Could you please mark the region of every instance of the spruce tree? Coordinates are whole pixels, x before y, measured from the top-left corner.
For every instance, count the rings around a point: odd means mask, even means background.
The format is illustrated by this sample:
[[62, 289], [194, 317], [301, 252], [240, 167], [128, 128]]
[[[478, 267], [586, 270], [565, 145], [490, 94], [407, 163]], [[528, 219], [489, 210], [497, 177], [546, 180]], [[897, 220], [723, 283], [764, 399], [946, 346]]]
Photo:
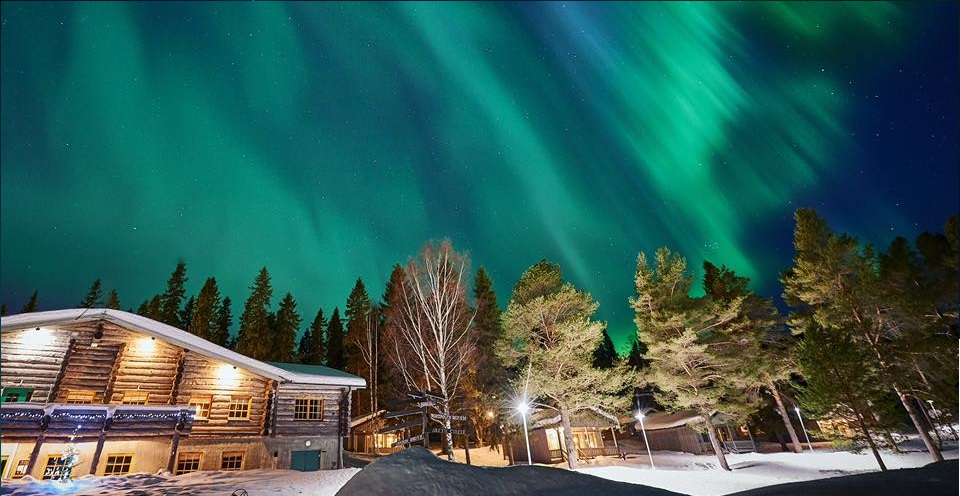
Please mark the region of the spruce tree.
[[118, 310], [120, 309], [120, 303], [118, 293], [116, 289], [112, 289], [108, 297], [105, 307], [109, 309], [113, 309]]
[[476, 341], [476, 362], [473, 380], [466, 382], [465, 387], [474, 386], [476, 393], [471, 410], [473, 423], [478, 426], [478, 442], [482, 442], [482, 438], [497, 420], [487, 417], [486, 412], [497, 409], [499, 402], [496, 398], [502, 398], [507, 385], [507, 372], [496, 352], [497, 343], [503, 338], [504, 333], [501, 321], [501, 312], [491, 278], [483, 267], [479, 267], [475, 275], [473, 292], [475, 308], [474, 324], [472, 334]]
[[39, 291], [35, 290], [28, 301], [21, 310], [20, 314], [21, 313], [27, 313], [36, 312], [38, 308], [38, 292]]
[[251, 294], [247, 300], [240, 318], [240, 326], [236, 346], [236, 351], [252, 358], [261, 360], [268, 359], [272, 354], [273, 340], [270, 325], [270, 301], [272, 297], [272, 290], [269, 273], [264, 266], [258, 274], [251, 289]]
[[608, 369], [613, 367], [619, 359], [614, 345], [606, 330], [604, 328], [601, 333], [602, 335], [601, 340], [593, 353], [593, 367], [600, 369]]
[[6, 303], [2, 303], [1, 305], [0, 303], [0, 316], [6, 316], [7, 314], [7, 307]]
[[300, 363], [311, 365], [322, 365], [324, 361], [326, 352], [325, 339], [326, 326], [327, 324], [323, 314], [323, 310], [319, 309], [309, 328], [301, 339], [300, 344]]
[[220, 293], [215, 277], [207, 278], [198, 295], [190, 317], [190, 324], [187, 328], [188, 332], [211, 342], [218, 344], [223, 345], [223, 341], [217, 341], [218, 319], [217, 311], [221, 303]]
[[570, 468], [576, 468], [578, 457], [572, 433], [571, 418], [578, 411], [595, 408], [605, 409], [610, 412], [618, 412], [629, 405], [629, 399], [619, 394], [625, 387], [635, 383], [635, 374], [622, 363], [606, 370], [592, 368], [593, 351], [601, 341], [604, 323], [592, 320], [599, 305], [587, 294], [564, 282], [558, 265], [543, 260], [525, 271], [515, 286], [512, 298], [502, 319], [505, 334], [498, 344], [497, 350], [505, 365], [522, 371], [515, 384], [526, 395], [524, 399], [548, 404], [559, 412], [564, 434], [567, 458]]
[[231, 340], [230, 335], [230, 328], [232, 325], [232, 300], [228, 297], [224, 297], [222, 301], [216, 310], [215, 327], [211, 329], [211, 334], [210, 341], [218, 345], [234, 349], [236, 343], [235, 339]]
[[301, 321], [301, 318], [296, 309], [296, 302], [289, 291], [280, 302], [274, 326], [273, 344], [271, 360], [285, 363], [294, 361], [294, 348], [296, 344], [296, 339]]
[[728, 301], [708, 297], [694, 298], [690, 296], [694, 277], [688, 273], [685, 259], [664, 247], [656, 252], [653, 268], [644, 253], [638, 255], [635, 283], [637, 296], [629, 300], [636, 314], [635, 320], [639, 338], [648, 349], [646, 357], [651, 363], [645, 371], [646, 381], [659, 389], [654, 395], [658, 403], [672, 411], [693, 410], [705, 421], [699, 428], [707, 432], [720, 465], [725, 470], [730, 470], [714, 426], [714, 415], [718, 414], [726, 421], [742, 422], [758, 407], [758, 398], [750, 392], [755, 391], [756, 375], [744, 365], [742, 359], [755, 349], [756, 341], [750, 338], [755, 324], [743, 318], [743, 295]]
[[[368, 332], [370, 324], [369, 320], [371, 305], [371, 301], [361, 278], [358, 278], [347, 300], [344, 315], [346, 319], [346, 331], [344, 353], [344, 371], [363, 377], [368, 377], [368, 366], [364, 362], [362, 348], [368, 347]], [[367, 392], [368, 394], [373, 386], [368, 384]], [[354, 404], [362, 404], [363, 402], [359, 400]]]
[[647, 349], [642, 340], [635, 336], [634, 337], [631, 348], [627, 360], [627, 364], [634, 370], [640, 370], [645, 368], [649, 365], [649, 361], [644, 357], [647, 352]]
[[329, 322], [327, 336], [328, 340], [327, 347], [327, 366], [341, 371], [344, 367], [344, 345], [345, 335], [339, 312], [338, 306], [334, 311]]
[[178, 318], [179, 324], [183, 330], [187, 330], [191, 326], [192, 318], [196, 303], [196, 299], [192, 294], [178, 313]]
[[182, 328], [179, 314], [181, 305], [186, 294], [185, 285], [188, 279], [186, 276], [185, 262], [179, 261], [167, 282], [167, 287], [165, 292], [161, 296], [161, 303], [158, 318], [157, 320], [174, 327]]
[[398, 369], [396, 361], [391, 359], [391, 355], [397, 352], [392, 348], [399, 343], [399, 324], [402, 320], [403, 290], [402, 286], [406, 277], [403, 267], [399, 264], [394, 264], [382, 297], [381, 310], [382, 320], [380, 336], [381, 344], [378, 348], [380, 364], [378, 402], [382, 404], [406, 398], [405, 384], [402, 378], [402, 371]]
[[80, 308], [92, 308], [101, 306], [103, 303], [103, 297], [101, 279], [98, 278], [93, 282], [86, 295], [82, 300], [79, 305]]

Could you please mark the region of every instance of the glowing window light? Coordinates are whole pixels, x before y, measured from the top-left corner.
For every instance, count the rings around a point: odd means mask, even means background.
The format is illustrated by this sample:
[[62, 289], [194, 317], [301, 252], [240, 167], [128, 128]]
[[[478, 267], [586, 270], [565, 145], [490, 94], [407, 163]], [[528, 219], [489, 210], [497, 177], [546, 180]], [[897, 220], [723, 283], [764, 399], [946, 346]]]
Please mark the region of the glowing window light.
[[46, 347], [52, 345], [54, 341], [54, 335], [52, 330], [45, 328], [38, 327], [36, 328], [22, 332], [20, 336], [20, 342], [25, 345], [36, 348]]
[[231, 385], [236, 383], [240, 377], [240, 373], [237, 369], [237, 367], [229, 364], [221, 364], [217, 370], [217, 377], [219, 382], [224, 385]]

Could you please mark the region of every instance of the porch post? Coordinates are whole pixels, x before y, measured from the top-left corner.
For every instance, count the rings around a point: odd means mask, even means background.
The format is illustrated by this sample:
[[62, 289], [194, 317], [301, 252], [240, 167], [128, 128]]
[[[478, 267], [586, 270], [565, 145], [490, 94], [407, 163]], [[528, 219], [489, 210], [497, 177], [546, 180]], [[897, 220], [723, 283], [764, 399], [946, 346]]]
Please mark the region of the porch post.
[[611, 432], [615, 448], [617, 449], [619, 455], [619, 448], [615, 433], [615, 431], [613, 427], [611, 427]]
[[176, 459], [180, 438], [180, 430], [175, 430], [173, 435], [170, 455], [168, 459], [167, 470], [172, 473], [174, 472], [174, 466]]
[[41, 447], [45, 439], [45, 433], [40, 433], [35, 444], [34, 448], [31, 453], [28, 464], [26, 468], [26, 475], [32, 475]]
[[98, 440], [94, 453], [92, 457], [91, 466], [89, 474], [92, 475], [96, 475], [96, 473], [101, 455], [102, 451], [104, 445], [106, 432], [101, 430]]

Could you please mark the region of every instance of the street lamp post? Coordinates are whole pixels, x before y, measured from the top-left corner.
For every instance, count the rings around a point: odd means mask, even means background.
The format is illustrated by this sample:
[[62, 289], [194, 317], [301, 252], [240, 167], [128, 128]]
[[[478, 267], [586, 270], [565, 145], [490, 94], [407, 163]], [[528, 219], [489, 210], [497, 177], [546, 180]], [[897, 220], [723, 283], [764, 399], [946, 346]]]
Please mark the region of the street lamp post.
[[530, 447], [526, 418], [525, 416], [529, 409], [529, 405], [525, 402], [522, 402], [517, 408], [520, 413], [521, 413], [524, 430], [528, 462], [528, 465], [532, 465], [532, 461]]
[[808, 446], [812, 454], [814, 451], [806, 429], [798, 406], [796, 406], [795, 411], [801, 424]]
[[644, 420], [645, 416], [642, 412], [638, 411], [636, 417], [640, 423], [645, 445], [651, 465], [652, 469], [655, 470], [654, 460], [653, 462], [652, 454], [645, 431]]

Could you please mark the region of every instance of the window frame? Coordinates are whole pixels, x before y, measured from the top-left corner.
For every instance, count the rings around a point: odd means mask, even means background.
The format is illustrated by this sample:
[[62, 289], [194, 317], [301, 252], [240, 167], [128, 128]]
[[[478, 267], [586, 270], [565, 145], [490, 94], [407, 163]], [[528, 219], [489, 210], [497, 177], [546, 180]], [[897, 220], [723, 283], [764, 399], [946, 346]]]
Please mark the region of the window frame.
[[[148, 391], [138, 390], [125, 390], [121, 398], [121, 405], [145, 405], [149, 404], [150, 397], [151, 393]], [[143, 400], [139, 401], [128, 402], [128, 396], [132, 393], [138, 396], [143, 394]]]
[[[240, 397], [234, 397], [232, 396], [228, 405], [228, 410], [227, 421], [248, 421], [251, 419], [252, 401], [252, 397], [248, 396]], [[234, 416], [234, 405], [242, 406], [246, 407], [240, 410], [245, 412], [244, 416]]]
[[[29, 464], [29, 459], [20, 459], [14, 467], [14, 471], [10, 478], [13, 479], [20, 479], [28, 474], [26, 470]], [[22, 473], [20, 473], [20, 468], [24, 469]]]
[[[203, 452], [178, 452], [176, 462], [174, 469], [174, 475], [177, 476], [189, 473], [192, 473], [201, 471], [203, 458]], [[194, 457], [192, 455], [196, 455], [196, 470], [181, 470], [181, 463], [186, 462], [185, 457], [188, 456]], [[193, 461], [191, 457], [191, 462]]]
[[[63, 403], [68, 404], [92, 404], [96, 402], [97, 392], [98, 391], [86, 389], [68, 389], [65, 397]], [[70, 399], [75, 395], [83, 395], [83, 398], [78, 398]], [[89, 401], [77, 401], [80, 399], [85, 399], [89, 396]]]
[[[194, 420], [201, 420], [205, 421], [210, 419], [210, 414], [212, 409], [213, 399], [212, 395], [191, 395], [188, 400], [188, 406], [193, 406], [198, 408], [194, 416]], [[205, 415], [201, 416], [202, 415], [205, 411]], [[206, 408], [203, 408], [204, 404]]]
[[[244, 469], [246, 451], [225, 451], [221, 453], [221, 459], [220, 470], [229, 471], [240, 471]], [[224, 467], [224, 465], [228, 456], [233, 457], [239, 456], [239, 465], [235, 468], [228, 468]]]
[[[323, 421], [324, 417], [324, 408], [325, 398], [321, 397], [301, 397], [294, 400], [294, 412], [293, 419], [296, 421]], [[305, 409], [300, 411], [299, 407], [301, 402], [305, 402]], [[297, 416], [301, 414], [305, 415], [303, 417]], [[315, 416], [311, 416], [311, 412], [315, 414]]]
[[[34, 388], [16, 387], [8, 387], [4, 389], [2, 398], [0, 398], [0, 402], [7, 403], [21, 403], [30, 402]], [[15, 401], [11, 401], [12, 395], [16, 395]]]
[[[134, 458], [134, 453], [108, 453], [106, 459], [103, 476], [124, 476], [130, 474], [132, 470]], [[117, 473], [110, 473], [109, 468], [110, 470], [111, 465], [116, 466], [121, 466], [126, 465], [127, 469], [125, 472]], [[115, 460], [112, 464], [110, 459], [115, 457], [130, 457], [129, 461], [125, 463], [116, 463]]]
[[[61, 477], [65, 474], [62, 469], [66, 468], [66, 461], [62, 452], [58, 454], [48, 454], [47, 459], [41, 480], [55, 480], [55, 475], [57, 479]], [[70, 472], [66, 472], [67, 478], [74, 467], [71, 467]], [[54, 462], [55, 460], [59, 460], [59, 462], [55, 463], [51, 466], [51, 462]], [[57, 470], [58, 468], [62, 470], [58, 474]], [[53, 469], [53, 473], [48, 473], [52, 469]]]

